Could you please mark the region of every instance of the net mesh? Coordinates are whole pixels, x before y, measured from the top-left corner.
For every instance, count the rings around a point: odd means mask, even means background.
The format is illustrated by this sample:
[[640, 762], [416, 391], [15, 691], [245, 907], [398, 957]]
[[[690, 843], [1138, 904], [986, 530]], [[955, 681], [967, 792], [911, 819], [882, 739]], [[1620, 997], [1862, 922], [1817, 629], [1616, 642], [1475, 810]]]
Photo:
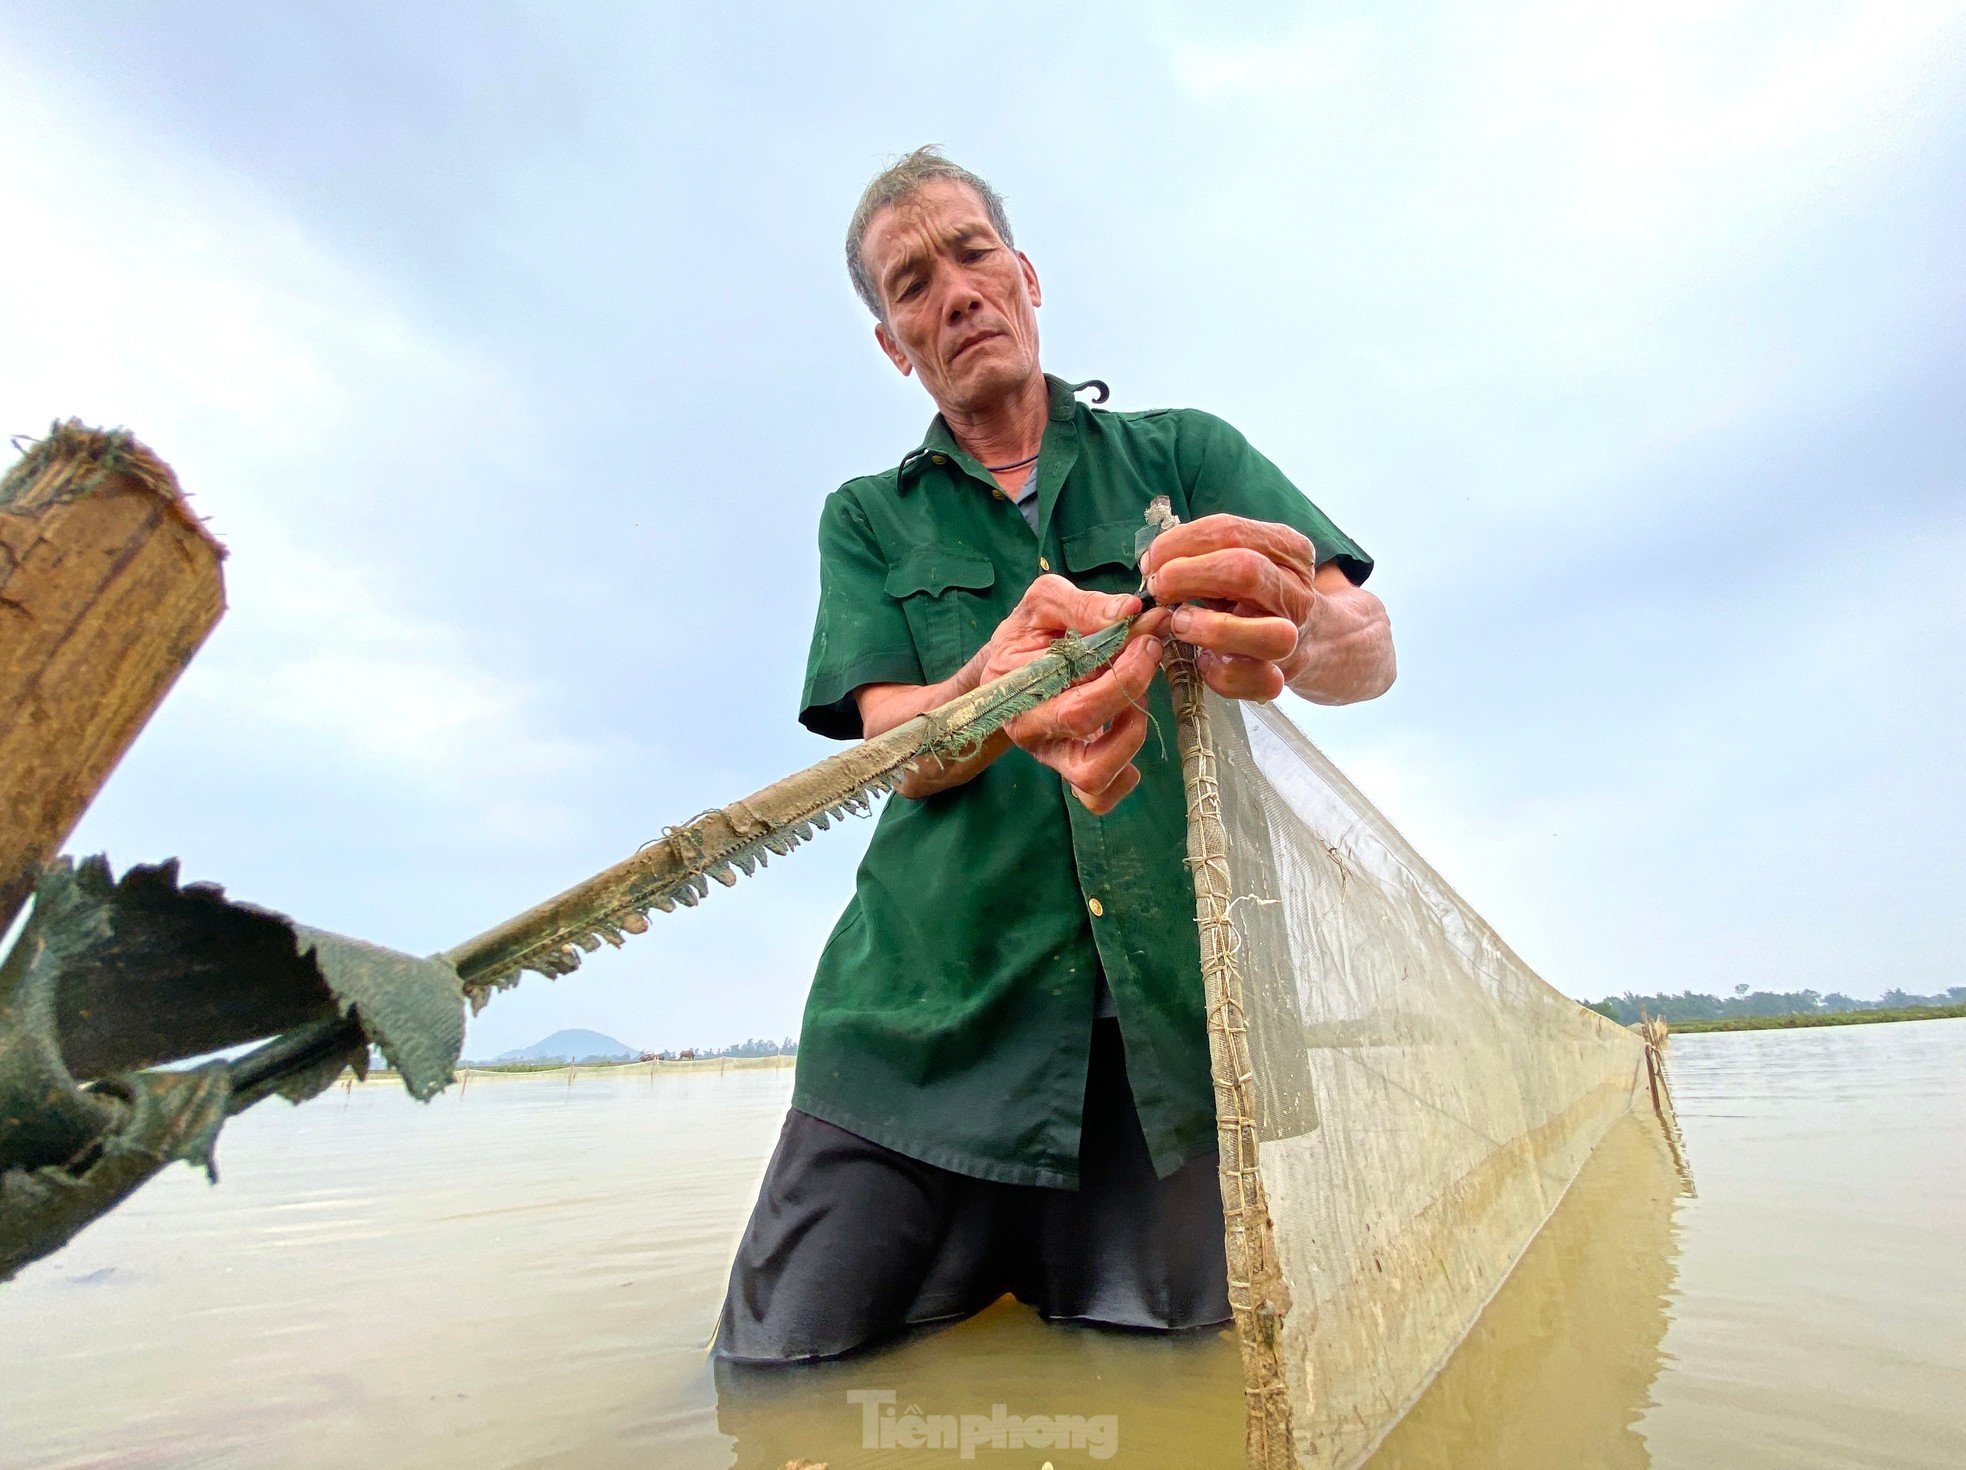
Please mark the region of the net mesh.
[[[1297, 729], [1271, 708], [1206, 699], [1230, 889], [1229, 918], [1248, 1055], [1246, 1101], [1261, 1189], [1287, 1306], [1279, 1322], [1268, 1326], [1287, 1388], [1290, 1452], [1302, 1467], [1347, 1467], [1360, 1463], [1434, 1377], [1612, 1124], [1651, 1095], [1644, 1042], [1545, 985]], [[1265, 1459], [1252, 1422], [1252, 1461], [1288, 1465], [1288, 1454]]]

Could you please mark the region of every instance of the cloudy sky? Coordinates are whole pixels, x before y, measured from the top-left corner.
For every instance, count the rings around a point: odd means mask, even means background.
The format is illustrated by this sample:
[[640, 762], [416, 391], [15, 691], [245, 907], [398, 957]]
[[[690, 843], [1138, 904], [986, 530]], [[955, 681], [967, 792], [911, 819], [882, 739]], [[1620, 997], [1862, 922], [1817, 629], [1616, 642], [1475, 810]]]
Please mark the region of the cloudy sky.
[[[838, 256], [856, 190], [891, 155], [930, 140], [997, 183], [1044, 281], [1046, 366], [1111, 382], [1118, 406], [1198, 405], [1228, 416], [1376, 555], [1401, 651], [1401, 683], [1376, 706], [1292, 712], [1550, 981], [1578, 996], [1685, 986], [1927, 991], [1962, 982], [1966, 737], [1966, 374], [1966, 6], [1829, 4], [1242, 7], [1235, 21], [1149, 4], [755, 7], [189, 3], [165, 7], [14, 0], [0, 11], [0, 428], [32, 434], [58, 415], [130, 427], [168, 458], [230, 549], [227, 618], [93, 808], [75, 842], [124, 863], [181, 854], [188, 873], [324, 926], [417, 952], [448, 947], [688, 818], [828, 753], [792, 720], [816, 590], [814, 523], [829, 488], [899, 459], [931, 410], [877, 353]], [[474, 1056], [583, 1024], [653, 1048], [794, 1032], [815, 953], [848, 892], [865, 829], [835, 837], [558, 983], [532, 979], [473, 1023]]]

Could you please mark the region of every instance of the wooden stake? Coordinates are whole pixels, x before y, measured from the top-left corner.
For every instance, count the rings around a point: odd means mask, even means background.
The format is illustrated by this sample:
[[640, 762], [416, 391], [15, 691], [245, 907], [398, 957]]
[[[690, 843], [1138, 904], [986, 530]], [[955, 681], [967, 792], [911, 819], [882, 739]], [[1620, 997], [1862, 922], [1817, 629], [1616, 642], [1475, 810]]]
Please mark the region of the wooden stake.
[[18, 915], [42, 867], [54, 857], [101, 786], [223, 612], [222, 547], [190, 510], [169, 467], [126, 433], [95, 431], [71, 420], [31, 447], [0, 481], [0, 930]]
[[[1244, 1459], [1247, 1470], [1295, 1470], [1290, 1389], [1283, 1363], [1282, 1331], [1293, 1302], [1277, 1253], [1273, 1225], [1260, 1172], [1256, 1096], [1237, 937], [1229, 917], [1233, 896], [1216, 748], [1203, 682], [1190, 645], [1169, 639], [1162, 659], [1172, 694], [1187, 809], [1187, 862], [1193, 881], [1217, 1126], [1218, 1178], [1223, 1207], [1228, 1296], [1240, 1346], [1244, 1378]], [[1165, 497], [1156, 497], [1147, 511], [1147, 524], [1161, 531], [1179, 523]]]
[[1195, 891], [1217, 1122], [1218, 1178], [1223, 1202], [1229, 1300], [1240, 1346], [1245, 1382], [1245, 1463], [1249, 1470], [1291, 1470], [1296, 1465], [1289, 1388], [1282, 1360], [1282, 1328], [1293, 1302], [1279, 1262], [1265, 1190], [1259, 1173], [1255, 1091], [1236, 938], [1228, 916], [1232, 894], [1215, 750], [1202, 681], [1190, 646], [1170, 639], [1162, 662], [1171, 684], [1188, 809], [1188, 861]]

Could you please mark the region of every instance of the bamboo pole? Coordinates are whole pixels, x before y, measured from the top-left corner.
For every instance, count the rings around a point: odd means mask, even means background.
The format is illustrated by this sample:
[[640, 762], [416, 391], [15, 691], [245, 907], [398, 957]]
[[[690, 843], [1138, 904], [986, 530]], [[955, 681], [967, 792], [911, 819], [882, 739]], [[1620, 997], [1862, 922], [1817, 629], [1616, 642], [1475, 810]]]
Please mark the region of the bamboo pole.
[[1188, 804], [1188, 857], [1195, 892], [1217, 1122], [1218, 1176], [1223, 1204], [1229, 1298], [1240, 1346], [1245, 1388], [1245, 1460], [1250, 1470], [1293, 1470], [1292, 1411], [1281, 1355], [1281, 1329], [1292, 1302], [1276, 1252], [1273, 1227], [1258, 1166], [1257, 1109], [1237, 942], [1228, 911], [1233, 897], [1222, 814], [1217, 759], [1205, 701], [1205, 688], [1189, 646], [1170, 640], [1164, 660], [1173, 695], [1178, 743]]
[[1676, 1166], [1689, 1195], [1697, 1193], [1685, 1152], [1683, 1135], [1678, 1124], [1666, 1069], [1665, 1056], [1669, 1033], [1668, 1022], [1662, 1017], [1647, 1016], [1641, 1008], [1640, 1034], [1652, 1104]]
[[[713, 877], [727, 886], [763, 862], [766, 852], [782, 855], [845, 810], [865, 811], [911, 759], [961, 750], [1110, 662], [1126, 644], [1131, 618], [1083, 638], [1070, 634], [1029, 664], [725, 807], [702, 814], [624, 860], [439, 956], [456, 969], [471, 1005], [481, 1008], [497, 990], [516, 982], [522, 968], [550, 975], [571, 973], [585, 953], [647, 929], [647, 911], [698, 901]], [[237, 1114], [276, 1093], [282, 1080], [297, 1075], [362, 1041], [357, 1021], [343, 1017], [307, 1024], [270, 1041], [232, 1062], [228, 1114]]]
[[782, 855], [848, 811], [867, 812], [908, 763], [925, 755], [964, 748], [1109, 662], [1125, 646], [1130, 618], [1082, 639], [1069, 634], [1031, 663], [723, 807], [703, 814], [568, 890], [443, 953], [457, 970], [474, 1008], [481, 1008], [493, 991], [516, 981], [522, 968], [550, 975], [570, 973], [586, 953], [646, 930], [648, 910], [695, 904], [714, 878], [728, 887], [771, 855]]
[[[1237, 934], [1229, 916], [1234, 897], [1221, 799], [1218, 756], [1202, 680], [1191, 645], [1169, 640], [1163, 660], [1172, 695], [1187, 811], [1186, 860], [1193, 882], [1217, 1127], [1218, 1181], [1223, 1207], [1228, 1295], [1239, 1342], [1245, 1389], [1245, 1462], [1250, 1470], [1295, 1470], [1290, 1386], [1282, 1362], [1282, 1327], [1293, 1303], [1276, 1249], [1273, 1225], [1259, 1169], [1258, 1106]], [[1165, 497], [1157, 497], [1148, 508], [1146, 522], [1155, 535], [1180, 523]]]
[[168, 466], [126, 433], [92, 430], [71, 419], [30, 447], [0, 481], [0, 930], [16, 917], [43, 866], [55, 856], [88, 805], [224, 611], [221, 546], [190, 509]]

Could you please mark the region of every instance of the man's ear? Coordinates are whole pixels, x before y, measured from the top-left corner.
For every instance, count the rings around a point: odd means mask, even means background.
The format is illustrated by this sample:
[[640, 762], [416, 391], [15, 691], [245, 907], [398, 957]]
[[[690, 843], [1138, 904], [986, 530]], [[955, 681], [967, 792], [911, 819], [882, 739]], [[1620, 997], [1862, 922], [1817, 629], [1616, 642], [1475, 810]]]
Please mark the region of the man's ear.
[[882, 350], [903, 376], [913, 375], [913, 363], [903, 349], [888, 330], [884, 322], [877, 322], [874, 329], [876, 340]]
[[1041, 306], [1042, 292], [1035, 268], [1027, 255], [1020, 250], [1016, 253], [1026, 284], [1033, 307]]

